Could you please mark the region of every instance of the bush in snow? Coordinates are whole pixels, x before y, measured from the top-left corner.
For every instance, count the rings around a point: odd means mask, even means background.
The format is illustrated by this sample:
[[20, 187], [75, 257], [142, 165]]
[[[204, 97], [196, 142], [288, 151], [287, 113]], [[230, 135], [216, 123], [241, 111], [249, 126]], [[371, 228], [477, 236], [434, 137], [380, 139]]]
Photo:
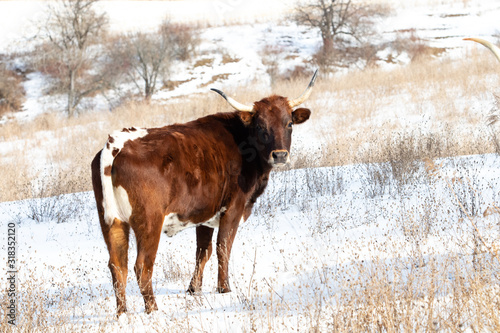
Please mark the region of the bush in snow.
[[498, 131], [498, 126], [500, 122], [500, 95], [495, 95], [495, 105], [491, 110], [487, 120], [488, 120], [488, 126], [490, 131], [491, 137], [491, 139], [495, 148], [496, 153], [500, 155], [500, 140], [497, 135]]
[[5, 63], [0, 63], [0, 115], [5, 112], [12, 111], [16, 111], [21, 109], [24, 98], [25, 91], [22, 85], [22, 76], [18, 75], [15, 71], [9, 70]]

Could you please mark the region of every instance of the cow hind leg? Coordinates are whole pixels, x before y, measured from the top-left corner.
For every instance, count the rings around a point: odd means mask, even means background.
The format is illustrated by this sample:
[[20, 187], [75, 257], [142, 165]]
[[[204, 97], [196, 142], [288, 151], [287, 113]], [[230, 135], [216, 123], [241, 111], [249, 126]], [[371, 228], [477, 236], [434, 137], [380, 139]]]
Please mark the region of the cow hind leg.
[[212, 238], [214, 229], [209, 227], [204, 226], [200, 226], [196, 228], [197, 245], [196, 258], [196, 264], [193, 276], [187, 291], [188, 293], [192, 294], [201, 292], [202, 281], [204, 268], [212, 253]]
[[137, 279], [139, 287], [144, 299], [146, 313], [150, 313], [158, 309], [153, 290], [152, 283], [153, 268], [158, 248], [160, 236], [161, 236], [161, 219], [159, 222], [159, 228], [157, 227], [158, 223], [153, 223], [149, 231], [143, 230], [134, 230], [135, 232], [137, 243], [137, 257], [134, 269]]
[[128, 270], [128, 257], [129, 235], [130, 227], [128, 223], [124, 223], [116, 218], [111, 226], [103, 225], [103, 234], [110, 256], [108, 266], [111, 272], [116, 297], [117, 307], [117, 316], [118, 316], [127, 311], [126, 304], [126, 289]]
[[109, 254], [109, 259], [108, 266], [112, 274], [113, 287], [115, 291], [117, 306], [117, 315], [119, 316], [126, 311], [126, 300], [125, 293], [128, 270], [128, 252], [130, 225], [115, 218], [111, 226], [104, 221], [104, 213], [102, 187], [102, 183], [100, 171], [100, 160], [101, 152], [98, 152], [91, 164], [92, 174], [92, 181], [101, 228], [105, 242], [107, 246]]

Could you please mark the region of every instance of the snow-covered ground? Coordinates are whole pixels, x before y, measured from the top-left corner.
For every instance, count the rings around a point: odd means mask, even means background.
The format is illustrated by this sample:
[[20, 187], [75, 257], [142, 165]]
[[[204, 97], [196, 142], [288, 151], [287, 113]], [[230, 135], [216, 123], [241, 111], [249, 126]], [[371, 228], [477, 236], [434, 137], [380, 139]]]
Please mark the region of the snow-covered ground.
[[[398, 269], [399, 276], [425, 274], [430, 269], [427, 263], [441, 263], [450, 258], [460, 257], [465, 268], [471, 264], [474, 248], [473, 230], [476, 226], [489, 245], [498, 245], [500, 216], [498, 210], [500, 195], [500, 181], [497, 168], [500, 158], [496, 155], [485, 155], [436, 161], [437, 170], [425, 169], [423, 162], [409, 185], [402, 185], [392, 178], [383, 185], [370, 178], [367, 164], [330, 168], [292, 170], [274, 174], [266, 192], [259, 200], [252, 217], [239, 228], [230, 264], [231, 294], [215, 294], [217, 267], [215, 257], [207, 264], [202, 295], [191, 296], [184, 293], [194, 267], [195, 239], [194, 229], [188, 229], [172, 238], [162, 235], [153, 280], [160, 311], [150, 316], [146, 315], [132, 269], [135, 258], [134, 239], [131, 244], [127, 292], [129, 313], [114, 321], [115, 304], [110, 276], [107, 266], [108, 255], [101, 234], [92, 193], [78, 193], [52, 198], [0, 203], [0, 218], [5, 229], [8, 221], [17, 222], [20, 303], [29, 298], [27, 288], [39, 288], [42, 306], [54, 317], [54, 326], [62, 317], [67, 328], [85, 331], [105, 327], [107, 331], [148, 331], [162, 327], [174, 331], [245, 332], [254, 324], [258, 331], [269, 328], [273, 331], [306, 330], [311, 327], [310, 311], [323, 311], [318, 328], [322, 331], [329, 330], [331, 312], [342, 302], [335, 296], [342, 293], [344, 284], [356, 277], [358, 265], [369, 267], [376, 261], [388, 262], [384, 269]], [[43, 207], [51, 207], [63, 214], [61, 224], [55, 216], [43, 217]], [[462, 211], [457, 197], [474, 220], [468, 220]], [[76, 206], [78, 210], [66, 219], [63, 212]], [[37, 222], [27, 216], [38, 212], [41, 221]], [[389, 282], [402, 283], [394, 275]], [[68, 298], [61, 304], [60, 298]]]
[[[230, 264], [230, 282], [234, 292], [222, 295], [214, 292], [217, 272], [215, 257], [207, 264], [202, 295], [193, 297], [185, 294], [194, 266], [195, 236], [193, 228], [171, 238], [162, 235], [153, 280], [160, 311], [146, 316], [132, 268], [135, 258], [134, 239], [130, 247], [128, 297], [129, 313], [115, 321], [115, 302], [107, 263], [108, 255], [101, 235], [92, 192], [78, 193], [49, 198], [0, 203], [2, 258], [6, 255], [6, 230], [9, 222], [17, 223], [19, 298], [21, 303], [38, 292], [40, 305], [48, 314], [49, 326], [64, 326], [69, 330], [149, 331], [153, 330], [222, 332], [311, 330], [330, 331], [332, 314], [343, 304], [338, 297], [360, 274], [360, 267], [368, 271], [375, 262], [384, 262], [390, 276], [389, 282], [409, 280], [408, 276], [430, 274], [432, 262], [443, 263], [449, 258], [459, 258], [466, 269], [473, 259], [478, 233], [483, 237], [486, 245], [498, 248], [500, 189], [497, 154], [440, 159], [432, 167], [421, 162], [406, 185], [391, 177], [382, 181], [377, 175], [391, 174], [389, 166], [382, 164], [364, 164], [327, 168], [291, 170], [273, 173], [269, 187], [257, 203], [252, 216], [238, 231]], [[175, 20], [204, 22], [213, 25], [203, 29], [199, 60], [208, 59], [208, 65], [179, 67], [173, 74], [172, 80], [184, 81], [186, 77], [194, 78], [171, 91], [161, 91], [155, 98], [160, 100], [208, 90], [205, 84], [219, 74], [229, 74], [216, 83], [221, 88], [243, 86], [250, 81], [259, 82], [266, 93], [270, 90], [268, 77], [259, 52], [266, 45], [279, 45], [293, 56], [290, 61], [281, 63], [283, 70], [299, 61], [308, 60], [317, 48], [320, 39], [317, 33], [281, 20], [289, 10], [288, 1], [257, 1], [260, 6], [270, 5], [265, 15], [248, 1], [194, 1], [108, 1], [101, 6], [111, 15], [111, 30], [118, 31], [139, 29], [152, 30], [168, 14]], [[380, 24], [381, 41], [390, 40], [397, 32], [412, 29], [433, 46], [447, 48], [446, 57], [466, 57], [470, 48], [479, 46], [461, 39], [470, 36], [482, 37], [495, 41], [499, 33], [500, 4], [496, 1], [428, 1], [393, 2], [395, 13]], [[44, 1], [0, 1], [0, 52], [24, 48], [34, 29], [31, 23], [43, 16]], [[43, 111], [53, 101], [46, 101], [39, 92], [44, 80], [38, 73], [30, 73], [25, 84], [27, 98], [24, 115], [26, 120]], [[318, 140], [306, 128], [294, 138], [294, 148], [298, 154], [307, 154], [318, 147]], [[0, 142], [3, 159], [24, 142]], [[407, 121], [401, 113], [401, 103], [393, 103], [383, 113], [399, 114], [402, 121]], [[37, 163], [43, 163], [43, 152], [26, 152]], [[224, 22], [243, 22], [237, 25], [223, 26]], [[222, 61], [224, 52], [234, 61]], [[6, 267], [2, 266], [0, 275], [5, 276]], [[358, 287], [366, 286], [368, 281], [362, 281]], [[399, 65], [407, 62], [402, 55]]]

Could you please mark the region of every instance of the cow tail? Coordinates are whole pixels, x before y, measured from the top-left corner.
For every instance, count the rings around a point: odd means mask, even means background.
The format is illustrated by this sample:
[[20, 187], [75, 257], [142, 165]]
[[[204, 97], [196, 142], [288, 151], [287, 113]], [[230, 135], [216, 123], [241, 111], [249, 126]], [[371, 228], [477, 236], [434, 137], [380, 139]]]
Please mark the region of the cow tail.
[[112, 169], [114, 160], [117, 155], [120, 151], [120, 149], [113, 145], [114, 141], [114, 137], [110, 135], [101, 153], [100, 168], [100, 174], [101, 178], [103, 199], [104, 215], [104, 220], [106, 224], [111, 225], [117, 216], [117, 205], [116, 200], [114, 195], [112, 179], [111, 174]]

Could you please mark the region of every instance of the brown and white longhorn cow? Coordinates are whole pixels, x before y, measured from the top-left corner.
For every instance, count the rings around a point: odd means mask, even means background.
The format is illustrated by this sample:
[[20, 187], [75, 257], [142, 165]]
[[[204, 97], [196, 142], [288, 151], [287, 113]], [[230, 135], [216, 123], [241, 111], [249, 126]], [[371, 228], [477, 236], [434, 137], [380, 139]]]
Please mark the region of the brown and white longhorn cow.
[[304, 123], [310, 117], [310, 110], [305, 108], [293, 109], [309, 97], [316, 78], [317, 71], [302, 95], [296, 99], [289, 100], [285, 97], [273, 95], [256, 102], [251, 106], [242, 104], [215, 89], [237, 111], [210, 115], [184, 124], [176, 124], [159, 128], [140, 129], [134, 127], [115, 132], [110, 135], [104, 147], [95, 157], [92, 163], [92, 179], [100, 223], [110, 257], [109, 264], [116, 296], [118, 316], [126, 310], [125, 290], [128, 271], [128, 250], [130, 227], [134, 231], [137, 242], [137, 257], [134, 269], [147, 313], [157, 309], [151, 281], [155, 259], [162, 230], [170, 237], [187, 227], [196, 227], [197, 245], [195, 270], [187, 291], [192, 293], [201, 291], [204, 266], [212, 253], [212, 239], [214, 228], [218, 228], [216, 251], [218, 262], [218, 276], [217, 291], [223, 294], [230, 291], [228, 280], [228, 263], [232, 245], [239, 225], [249, 217], [254, 204], [265, 189], [272, 167], [289, 163], [292, 129], [292, 125]]

